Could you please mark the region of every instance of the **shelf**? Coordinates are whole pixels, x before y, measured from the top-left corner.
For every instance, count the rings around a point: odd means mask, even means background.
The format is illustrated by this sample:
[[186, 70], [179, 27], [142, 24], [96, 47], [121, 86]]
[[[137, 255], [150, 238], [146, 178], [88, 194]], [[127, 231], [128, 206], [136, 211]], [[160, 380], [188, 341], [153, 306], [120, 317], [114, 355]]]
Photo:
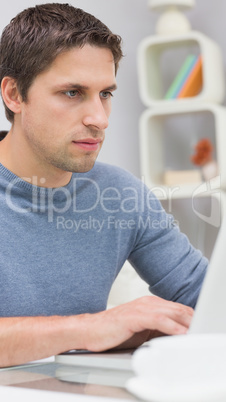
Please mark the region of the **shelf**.
[[[191, 30], [191, 23], [180, 10], [181, 6], [191, 8], [194, 4], [194, 0], [148, 0], [149, 7], [161, 13], [155, 28], [156, 34], [143, 39], [138, 48], [137, 58], [138, 74], [138, 81], [140, 97], [147, 110], [141, 115], [139, 128], [141, 177], [143, 182], [150, 189], [148, 201], [155, 194], [167, 212], [173, 215], [182, 232], [186, 234], [194, 246], [202, 251], [210, 259], [226, 207], [226, 108], [219, 105], [224, 101], [225, 93], [225, 79], [223, 58], [221, 50], [217, 43], [199, 32]], [[208, 153], [208, 142], [210, 142], [211, 163], [202, 167], [198, 165], [202, 154], [198, 152], [196, 147], [203, 139], [207, 139], [206, 143]], [[208, 176], [205, 171], [211, 165], [212, 169]]]
[[[157, 196], [162, 199], [169, 196], [176, 198], [191, 197], [194, 191], [197, 191], [203, 181], [187, 182], [186, 184], [179, 182], [170, 187], [165, 185], [164, 175], [167, 170], [184, 171], [195, 169], [190, 161], [190, 157], [193, 152], [193, 147], [198, 140], [204, 137], [208, 137], [214, 145], [215, 149], [215, 156], [220, 174], [221, 175], [211, 180], [211, 184], [215, 189], [219, 188], [226, 189], [226, 160], [225, 156], [226, 142], [225, 128], [226, 126], [226, 109], [221, 106], [207, 103], [195, 104], [182, 104], [178, 102], [176, 106], [149, 109], [144, 112], [140, 119], [140, 153], [141, 175], [148, 187], [154, 189], [159, 193]], [[207, 195], [207, 192], [201, 190], [202, 195]]]
[[194, 31], [190, 31], [182, 35], [164, 36], [156, 35], [145, 38], [140, 44], [138, 51], [138, 76], [140, 96], [145, 106], [149, 107], [160, 106], [170, 106], [180, 102], [184, 104], [191, 102], [191, 98], [173, 99], [164, 99], [167, 89], [174, 79], [187, 55], [193, 53], [197, 55], [201, 54], [203, 62], [203, 87], [200, 93], [196, 96], [192, 98], [192, 102], [201, 102], [199, 101], [222, 103], [225, 93], [225, 85], [223, 63], [221, 51], [218, 45], [213, 41], [199, 32]]

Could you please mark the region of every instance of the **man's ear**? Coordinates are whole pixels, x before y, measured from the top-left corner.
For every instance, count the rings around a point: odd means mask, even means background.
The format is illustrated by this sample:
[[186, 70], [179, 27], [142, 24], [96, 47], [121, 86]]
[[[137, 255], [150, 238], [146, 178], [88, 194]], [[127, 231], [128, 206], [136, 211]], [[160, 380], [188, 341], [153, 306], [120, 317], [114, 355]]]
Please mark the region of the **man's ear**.
[[9, 109], [16, 114], [20, 113], [21, 111], [21, 107], [22, 99], [17, 87], [17, 84], [15, 79], [11, 77], [5, 77], [2, 79], [1, 88], [1, 92], [4, 102]]

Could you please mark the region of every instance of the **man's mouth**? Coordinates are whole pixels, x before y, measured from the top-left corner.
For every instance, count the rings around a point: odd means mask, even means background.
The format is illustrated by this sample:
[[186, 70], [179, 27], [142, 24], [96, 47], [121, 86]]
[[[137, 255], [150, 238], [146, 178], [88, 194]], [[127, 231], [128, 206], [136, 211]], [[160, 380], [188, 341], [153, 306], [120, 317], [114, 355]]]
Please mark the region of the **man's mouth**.
[[100, 139], [86, 138], [88, 139], [85, 139], [73, 141], [74, 144], [80, 148], [81, 148], [88, 151], [97, 151], [99, 149], [100, 145], [102, 142], [102, 140]]

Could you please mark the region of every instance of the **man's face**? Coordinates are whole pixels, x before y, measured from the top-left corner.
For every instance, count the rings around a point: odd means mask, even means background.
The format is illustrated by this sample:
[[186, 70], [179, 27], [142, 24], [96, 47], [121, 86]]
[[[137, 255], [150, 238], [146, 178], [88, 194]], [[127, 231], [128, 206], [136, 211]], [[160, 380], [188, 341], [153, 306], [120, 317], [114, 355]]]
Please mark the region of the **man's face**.
[[111, 109], [111, 93], [116, 87], [114, 61], [110, 49], [86, 45], [82, 48], [74, 48], [58, 55], [50, 68], [37, 76], [29, 89], [27, 101], [21, 103], [21, 113], [15, 117], [19, 120], [20, 134], [23, 145], [36, 166], [40, 165], [48, 171], [52, 169], [71, 172], [85, 172], [92, 168], [103, 143]]

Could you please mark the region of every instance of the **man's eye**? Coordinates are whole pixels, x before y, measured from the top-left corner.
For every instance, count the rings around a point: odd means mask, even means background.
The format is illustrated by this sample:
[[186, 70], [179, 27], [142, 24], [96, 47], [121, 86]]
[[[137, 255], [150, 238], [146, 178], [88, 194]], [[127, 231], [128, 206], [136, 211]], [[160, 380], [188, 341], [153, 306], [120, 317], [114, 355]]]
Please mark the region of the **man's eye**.
[[112, 92], [108, 91], [102, 91], [100, 94], [101, 97], [105, 99], [107, 99], [111, 97], [113, 97], [113, 96]]
[[78, 90], [69, 90], [71, 91], [66, 91], [65, 93], [69, 98], [73, 98], [77, 96], [78, 96], [79, 93]]

